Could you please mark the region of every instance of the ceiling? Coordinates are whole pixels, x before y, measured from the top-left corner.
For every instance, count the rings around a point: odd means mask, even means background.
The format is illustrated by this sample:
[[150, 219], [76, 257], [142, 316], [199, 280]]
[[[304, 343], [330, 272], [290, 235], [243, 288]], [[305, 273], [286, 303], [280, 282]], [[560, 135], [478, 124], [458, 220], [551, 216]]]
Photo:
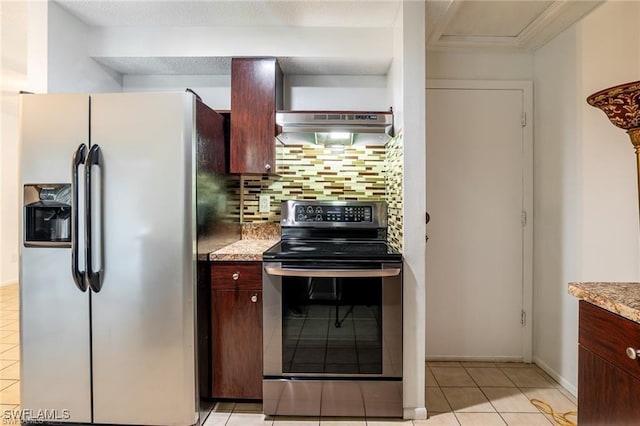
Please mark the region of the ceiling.
[[438, 0], [426, 0], [427, 35], [427, 49], [432, 50], [477, 50], [532, 51], [540, 47], [600, 5], [605, 0]]
[[[392, 29], [401, 4], [400, 0], [199, 0], [147, 0], [143, 1], [117, 0], [53, 0], [91, 27], [169, 27], [173, 26], [262, 27], [365, 28]], [[480, 50], [533, 51], [584, 16], [605, 0], [426, 0], [427, 50]], [[95, 58], [105, 65], [124, 74], [227, 74], [230, 69], [230, 58], [186, 57], [121, 57]], [[281, 66], [286, 74], [359, 74], [382, 75], [388, 71], [392, 58], [356, 59], [334, 58], [281, 58]]]

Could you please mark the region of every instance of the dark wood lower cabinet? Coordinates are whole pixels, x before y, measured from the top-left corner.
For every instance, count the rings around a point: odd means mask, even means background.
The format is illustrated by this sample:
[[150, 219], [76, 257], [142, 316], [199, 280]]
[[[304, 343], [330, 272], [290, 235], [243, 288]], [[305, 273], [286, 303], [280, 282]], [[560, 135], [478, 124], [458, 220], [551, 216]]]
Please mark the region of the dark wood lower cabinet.
[[631, 359], [626, 356], [626, 347], [640, 347], [640, 325], [617, 315], [583, 301], [580, 301], [579, 363], [578, 368], [578, 425], [583, 426], [595, 425], [600, 426], [613, 426], [640, 425], [640, 359]]
[[197, 331], [198, 379], [200, 398], [205, 399], [210, 399], [212, 386], [211, 357], [211, 301], [210, 265], [210, 261], [198, 261], [197, 266]]
[[[212, 287], [211, 291], [212, 313], [212, 398], [249, 399], [262, 399], [262, 298], [261, 273], [257, 279], [256, 270], [261, 272], [261, 263], [254, 262], [212, 263]], [[229, 271], [229, 279], [220, 279], [220, 271]], [[238, 272], [238, 278], [231, 278]]]
[[581, 346], [579, 352], [578, 425], [583, 426], [592, 425], [603, 426], [607, 425], [618, 426], [632, 425], [636, 426], [640, 424], [640, 381]]

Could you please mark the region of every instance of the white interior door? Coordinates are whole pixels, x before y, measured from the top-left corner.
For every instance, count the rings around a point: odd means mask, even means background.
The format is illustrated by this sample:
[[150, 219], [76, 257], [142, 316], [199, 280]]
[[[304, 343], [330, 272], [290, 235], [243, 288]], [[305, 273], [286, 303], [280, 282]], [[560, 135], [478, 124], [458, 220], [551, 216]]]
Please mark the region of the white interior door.
[[523, 319], [522, 313], [527, 310], [531, 298], [528, 274], [531, 264], [529, 245], [523, 214], [530, 202], [528, 170], [530, 147], [526, 145], [527, 134], [524, 123], [525, 99], [524, 89], [483, 88], [475, 82], [472, 88], [427, 88], [427, 207], [431, 217], [427, 230], [429, 238], [426, 253], [426, 345], [427, 359], [531, 360], [531, 328]]

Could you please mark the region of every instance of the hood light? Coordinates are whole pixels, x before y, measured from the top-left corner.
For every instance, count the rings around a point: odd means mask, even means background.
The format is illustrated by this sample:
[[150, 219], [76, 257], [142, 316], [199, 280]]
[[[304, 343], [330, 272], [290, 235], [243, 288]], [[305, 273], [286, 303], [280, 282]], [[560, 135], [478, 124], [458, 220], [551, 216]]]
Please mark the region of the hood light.
[[347, 132], [315, 132], [315, 143], [318, 145], [341, 145], [339, 146], [352, 145], [353, 143], [353, 133]]

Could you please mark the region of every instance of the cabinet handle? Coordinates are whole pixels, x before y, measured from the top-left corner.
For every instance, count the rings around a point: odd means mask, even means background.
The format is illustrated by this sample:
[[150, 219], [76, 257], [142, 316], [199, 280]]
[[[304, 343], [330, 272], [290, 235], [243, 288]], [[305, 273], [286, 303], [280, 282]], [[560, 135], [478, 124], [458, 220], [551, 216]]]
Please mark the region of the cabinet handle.
[[635, 349], [632, 347], [628, 347], [626, 350], [626, 354], [630, 359], [634, 359], [634, 360], [639, 357], [640, 357], [640, 350], [636, 349]]
[[265, 167], [265, 171], [269, 172], [271, 169], [271, 165], [269, 164], [265, 164], [264, 169]]
[[252, 301], [250, 302], [256, 303], [258, 300], [258, 296], [259, 295], [255, 294], [253, 295], [252, 295], [250, 299]]
[[236, 281], [239, 279], [239, 272], [236, 272], [232, 274], [232, 278], [235, 282]]

